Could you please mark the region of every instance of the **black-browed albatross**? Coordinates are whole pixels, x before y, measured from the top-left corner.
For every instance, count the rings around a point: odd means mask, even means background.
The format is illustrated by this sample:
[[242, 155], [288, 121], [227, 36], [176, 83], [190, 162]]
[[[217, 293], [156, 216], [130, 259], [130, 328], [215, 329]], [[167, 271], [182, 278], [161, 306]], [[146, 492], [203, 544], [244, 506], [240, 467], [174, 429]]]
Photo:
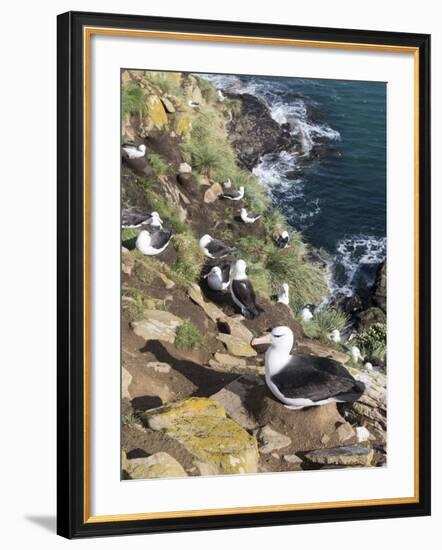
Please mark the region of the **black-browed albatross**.
[[288, 408], [295, 409], [334, 403], [354, 402], [361, 397], [365, 389], [365, 385], [353, 377], [345, 367], [338, 362], [328, 358], [295, 353], [290, 355], [294, 342], [294, 336], [292, 330], [286, 326], [279, 326], [274, 328], [270, 334], [252, 340], [252, 345], [272, 343], [265, 355], [265, 377], [266, 383], [273, 395]]

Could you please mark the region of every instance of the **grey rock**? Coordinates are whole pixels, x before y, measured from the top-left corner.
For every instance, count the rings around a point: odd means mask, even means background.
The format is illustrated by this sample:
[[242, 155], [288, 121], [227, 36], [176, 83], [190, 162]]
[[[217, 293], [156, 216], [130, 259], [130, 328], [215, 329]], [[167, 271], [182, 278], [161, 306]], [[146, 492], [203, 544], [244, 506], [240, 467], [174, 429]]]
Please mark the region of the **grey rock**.
[[264, 454], [272, 453], [275, 451], [288, 447], [291, 443], [290, 437], [280, 433], [273, 429], [268, 425], [266, 425], [257, 432], [257, 438], [260, 452]]
[[321, 465], [350, 466], [370, 466], [373, 458], [373, 449], [356, 445], [354, 446], [347, 446], [324, 449], [319, 449], [306, 453], [305, 458], [311, 462]]

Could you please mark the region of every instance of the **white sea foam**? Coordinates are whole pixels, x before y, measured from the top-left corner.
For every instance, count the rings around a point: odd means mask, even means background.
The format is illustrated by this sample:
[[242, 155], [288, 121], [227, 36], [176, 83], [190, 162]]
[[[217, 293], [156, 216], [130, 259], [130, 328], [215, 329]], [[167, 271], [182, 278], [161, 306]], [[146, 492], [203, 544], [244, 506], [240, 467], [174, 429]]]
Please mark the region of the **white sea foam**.
[[377, 237], [370, 235], [359, 235], [355, 236], [347, 237], [338, 242], [335, 255], [332, 261], [328, 264], [327, 271], [327, 277], [330, 290], [333, 297], [340, 293], [346, 296], [353, 296], [355, 289], [355, 281], [358, 275], [370, 265], [374, 268], [385, 260], [386, 256], [387, 243], [385, 237]]

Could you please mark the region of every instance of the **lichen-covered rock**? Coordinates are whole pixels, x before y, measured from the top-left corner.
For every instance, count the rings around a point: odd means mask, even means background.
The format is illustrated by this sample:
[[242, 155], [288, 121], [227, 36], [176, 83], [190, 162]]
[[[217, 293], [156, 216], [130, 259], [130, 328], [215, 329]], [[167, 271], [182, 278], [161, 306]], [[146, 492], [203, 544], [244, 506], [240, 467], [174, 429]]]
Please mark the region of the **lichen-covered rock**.
[[160, 99], [157, 95], [148, 95], [146, 102], [146, 106], [149, 118], [151, 119], [153, 124], [156, 128], [160, 129], [168, 125], [168, 119], [167, 114]]
[[215, 401], [207, 398], [192, 398], [148, 411], [141, 416], [143, 420], [152, 430], [163, 431], [169, 436], [177, 440], [195, 457], [195, 461], [202, 475], [242, 473], [253, 473], [257, 471], [258, 461], [257, 443], [255, 437], [250, 435], [234, 421], [226, 417], [224, 408]]
[[223, 189], [221, 185], [217, 182], [216, 182], [212, 184], [210, 188], [205, 191], [204, 198], [204, 202], [208, 204], [215, 202], [223, 193]]
[[374, 292], [373, 301], [386, 313], [387, 289], [387, 272], [386, 263], [384, 262], [379, 269], [377, 275], [374, 287]]
[[177, 113], [175, 124], [175, 130], [177, 134], [181, 137], [185, 137], [189, 135], [192, 129], [192, 122], [191, 118], [188, 113], [184, 112], [179, 112], [181, 113]]
[[353, 446], [348, 446], [325, 449], [319, 449], [306, 453], [305, 458], [311, 462], [320, 465], [349, 466], [370, 466], [373, 458], [373, 449], [355, 445]]
[[246, 363], [245, 359], [227, 354], [218, 352], [216, 352], [214, 356], [216, 361], [227, 366], [234, 367], [242, 367], [246, 365]]
[[170, 114], [175, 113], [176, 110], [175, 107], [171, 101], [167, 97], [163, 96], [162, 98], [161, 96], [161, 101], [166, 111], [166, 112]]
[[187, 474], [179, 462], [167, 453], [163, 452], [158, 452], [148, 457], [143, 457], [134, 459], [126, 460], [123, 468], [129, 475], [133, 479], [152, 479], [159, 478], [182, 477], [187, 477]]
[[189, 174], [192, 173], [192, 168], [188, 163], [184, 162], [181, 162], [179, 166], [179, 173], [185, 174]]
[[253, 357], [257, 355], [257, 352], [253, 349], [249, 343], [241, 339], [228, 334], [219, 333], [217, 339], [224, 343], [229, 352], [230, 353], [236, 356], [245, 357]]
[[131, 325], [136, 335], [140, 336], [146, 340], [160, 340], [171, 343], [174, 343], [176, 334], [176, 330], [183, 322], [183, 320], [169, 312], [160, 310], [145, 310], [144, 317], [141, 321], [133, 321]]

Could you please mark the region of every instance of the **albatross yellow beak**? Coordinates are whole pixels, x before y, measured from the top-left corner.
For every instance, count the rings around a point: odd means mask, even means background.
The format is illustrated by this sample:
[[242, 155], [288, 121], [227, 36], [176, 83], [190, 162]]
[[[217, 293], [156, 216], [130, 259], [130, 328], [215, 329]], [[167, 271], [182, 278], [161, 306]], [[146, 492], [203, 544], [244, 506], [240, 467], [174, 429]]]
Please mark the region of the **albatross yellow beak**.
[[270, 333], [266, 333], [265, 335], [258, 337], [253, 338], [250, 345], [254, 346], [259, 345], [266, 344], [270, 345], [272, 342], [272, 334]]

